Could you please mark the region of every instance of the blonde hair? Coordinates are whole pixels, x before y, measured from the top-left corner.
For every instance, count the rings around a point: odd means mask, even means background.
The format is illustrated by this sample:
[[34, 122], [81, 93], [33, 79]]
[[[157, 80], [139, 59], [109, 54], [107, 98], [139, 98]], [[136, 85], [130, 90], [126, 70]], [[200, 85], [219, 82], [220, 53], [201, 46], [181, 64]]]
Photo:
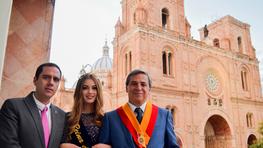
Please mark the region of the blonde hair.
[[89, 79], [93, 80], [97, 88], [97, 95], [96, 99], [94, 103], [94, 107], [95, 119], [94, 123], [99, 126], [101, 126], [102, 122], [103, 112], [102, 106], [103, 108], [103, 100], [102, 87], [100, 82], [96, 75], [91, 73], [87, 73], [83, 75], [82, 75], [78, 80], [74, 94], [74, 102], [72, 110], [69, 114], [68, 121], [69, 130], [69, 134], [73, 133], [74, 128], [79, 122], [81, 114], [83, 110], [84, 98], [82, 93], [85, 80]]

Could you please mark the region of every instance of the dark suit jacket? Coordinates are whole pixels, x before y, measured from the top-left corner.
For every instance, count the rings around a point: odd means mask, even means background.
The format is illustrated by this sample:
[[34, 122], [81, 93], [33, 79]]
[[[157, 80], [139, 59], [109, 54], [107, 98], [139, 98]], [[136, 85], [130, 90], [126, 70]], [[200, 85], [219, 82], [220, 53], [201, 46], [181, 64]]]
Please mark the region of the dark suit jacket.
[[[33, 98], [33, 91], [29, 95], [24, 98], [7, 99], [4, 103], [0, 111], [0, 147], [7, 148], [45, 148], [44, 139], [43, 129], [40, 114], [36, 104]], [[64, 111], [53, 105], [50, 106], [51, 112], [51, 120], [52, 124], [49, 143], [49, 148], [58, 148], [59, 146], [63, 131], [65, 119], [65, 115]]]
[[[105, 114], [103, 121], [103, 123], [100, 134], [99, 143], [109, 144], [110, 145], [114, 148], [136, 148], [136, 145], [135, 145], [131, 135], [128, 130], [122, 122], [121, 119], [116, 110], [113, 111]], [[176, 141], [176, 136], [175, 136], [171, 114], [170, 112], [164, 109], [158, 108], [158, 115], [151, 138], [147, 146], [147, 148], [179, 148]]]

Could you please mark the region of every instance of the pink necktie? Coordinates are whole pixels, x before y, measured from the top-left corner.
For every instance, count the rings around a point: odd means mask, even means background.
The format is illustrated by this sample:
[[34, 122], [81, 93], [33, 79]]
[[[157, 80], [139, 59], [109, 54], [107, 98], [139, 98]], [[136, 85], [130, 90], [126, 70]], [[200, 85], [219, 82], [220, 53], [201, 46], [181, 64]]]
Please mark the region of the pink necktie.
[[46, 106], [41, 112], [41, 117], [44, 134], [45, 142], [45, 147], [47, 148], [48, 146], [50, 132], [49, 131], [49, 127], [47, 115], [46, 112], [47, 114], [48, 109]]

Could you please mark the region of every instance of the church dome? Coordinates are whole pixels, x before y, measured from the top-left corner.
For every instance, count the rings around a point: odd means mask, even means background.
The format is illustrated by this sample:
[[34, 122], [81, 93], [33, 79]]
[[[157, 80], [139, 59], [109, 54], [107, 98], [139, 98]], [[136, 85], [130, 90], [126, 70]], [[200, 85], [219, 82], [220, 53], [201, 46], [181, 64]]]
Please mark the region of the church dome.
[[112, 68], [112, 60], [109, 56], [109, 48], [107, 44], [107, 41], [105, 41], [105, 45], [103, 47], [103, 56], [100, 58], [94, 63], [92, 67], [92, 71], [110, 71]]

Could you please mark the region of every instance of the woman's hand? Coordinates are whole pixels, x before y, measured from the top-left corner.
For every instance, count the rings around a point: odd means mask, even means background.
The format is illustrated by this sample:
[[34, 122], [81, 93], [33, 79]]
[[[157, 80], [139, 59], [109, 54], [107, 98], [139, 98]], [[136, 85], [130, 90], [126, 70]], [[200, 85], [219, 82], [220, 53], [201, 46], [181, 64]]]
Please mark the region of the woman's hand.
[[62, 143], [61, 145], [60, 143], [60, 148], [81, 148], [79, 147], [78, 146], [71, 143]]
[[111, 148], [111, 146], [106, 144], [98, 143], [100, 144], [97, 144], [91, 147], [94, 148]]

